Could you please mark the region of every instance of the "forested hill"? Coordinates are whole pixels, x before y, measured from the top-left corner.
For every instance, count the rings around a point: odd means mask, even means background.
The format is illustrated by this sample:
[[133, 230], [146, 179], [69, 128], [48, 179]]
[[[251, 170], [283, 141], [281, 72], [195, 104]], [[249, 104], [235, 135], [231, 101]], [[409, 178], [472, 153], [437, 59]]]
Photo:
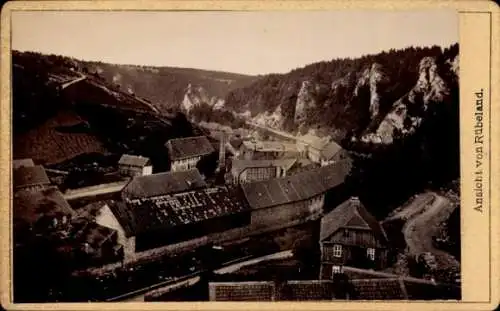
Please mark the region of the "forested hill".
[[71, 69], [77, 72], [101, 78], [126, 93], [132, 93], [148, 100], [159, 109], [164, 111], [171, 108], [178, 108], [185, 98], [186, 93], [190, 84], [198, 91], [203, 93], [205, 102], [215, 102], [222, 99], [232, 90], [249, 84], [257, 79], [257, 77], [224, 72], [188, 68], [143, 66], [131, 65], [122, 65], [80, 60], [69, 57], [54, 55], [46, 55], [38, 53], [13, 51], [13, 63], [18, 65], [31, 67], [35, 64], [46, 69], [48, 72], [55, 73]]
[[[455, 88], [454, 76], [458, 71], [458, 43], [444, 49], [438, 46], [428, 47], [410, 47], [405, 49], [385, 51], [375, 55], [369, 55], [358, 58], [337, 59], [315, 63], [293, 70], [286, 74], [273, 74], [264, 76], [250, 85], [231, 91], [226, 98], [225, 109], [251, 116], [254, 121], [263, 123], [269, 126], [284, 129], [290, 131], [305, 130], [319, 127], [340, 140], [351, 134], [356, 136], [371, 130], [376, 131], [378, 126], [399, 100], [415, 88], [419, 79], [429, 84], [416, 93], [419, 97], [433, 96], [430, 92], [444, 92], [448, 94], [450, 89]], [[436, 77], [443, 81], [442, 85], [432, 86]], [[415, 106], [422, 104], [415, 102]]]

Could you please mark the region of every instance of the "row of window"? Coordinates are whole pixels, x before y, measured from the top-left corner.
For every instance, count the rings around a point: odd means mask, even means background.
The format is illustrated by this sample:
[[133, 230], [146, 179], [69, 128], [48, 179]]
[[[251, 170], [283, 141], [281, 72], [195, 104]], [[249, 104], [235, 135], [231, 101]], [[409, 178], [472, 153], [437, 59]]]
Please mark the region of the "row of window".
[[[342, 245], [336, 244], [333, 247], [333, 256], [336, 257], [342, 257]], [[373, 248], [367, 248], [367, 256], [370, 260], [374, 260], [375, 258], [375, 249]]]

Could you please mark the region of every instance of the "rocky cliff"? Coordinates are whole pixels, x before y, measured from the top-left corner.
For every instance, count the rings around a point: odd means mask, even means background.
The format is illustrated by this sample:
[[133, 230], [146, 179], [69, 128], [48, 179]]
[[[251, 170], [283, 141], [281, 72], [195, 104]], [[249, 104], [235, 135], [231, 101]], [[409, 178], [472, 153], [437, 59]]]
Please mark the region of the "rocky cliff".
[[[361, 140], [365, 142], [388, 144], [392, 143], [396, 135], [405, 136], [412, 134], [417, 130], [426, 114], [429, 104], [441, 104], [450, 93], [450, 88], [440, 75], [435, 57], [425, 57], [420, 61], [418, 73], [418, 79], [414, 87], [406, 94], [394, 103], [393, 107], [380, 123], [375, 132], [366, 134], [362, 136]], [[453, 62], [454, 66], [458, 66], [458, 62], [455, 57]], [[452, 72], [455, 73], [452, 66]]]
[[340, 59], [317, 63], [293, 70], [289, 73], [263, 76], [247, 87], [231, 91], [226, 98], [225, 109], [239, 114], [246, 113], [252, 121], [295, 133], [306, 132], [311, 129], [319, 129], [323, 132], [329, 132], [338, 140], [348, 139], [352, 141], [380, 144], [390, 144], [396, 137], [409, 135], [415, 132], [427, 115], [429, 105], [438, 104], [447, 101], [453, 88], [458, 88], [451, 82], [456, 80], [459, 68], [458, 51], [458, 44], [444, 48], [436, 46], [423, 48], [413, 47], [401, 50], [392, 50], [355, 59]]
[[189, 115], [192, 109], [203, 104], [207, 104], [209, 106], [213, 109], [224, 109], [224, 100], [215, 96], [210, 96], [206, 89], [201, 86], [194, 87], [191, 83], [187, 87], [180, 107], [182, 111]]

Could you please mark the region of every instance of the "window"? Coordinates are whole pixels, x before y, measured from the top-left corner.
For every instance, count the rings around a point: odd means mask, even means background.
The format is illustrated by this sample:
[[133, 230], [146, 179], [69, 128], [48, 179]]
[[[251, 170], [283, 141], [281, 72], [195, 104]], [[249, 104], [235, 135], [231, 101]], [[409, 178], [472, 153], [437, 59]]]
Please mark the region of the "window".
[[332, 266], [332, 277], [336, 276], [334, 275], [336, 274], [340, 274], [341, 272], [341, 267], [339, 266]]
[[370, 260], [374, 260], [375, 258], [375, 249], [373, 248], [368, 248], [367, 251], [367, 256]]
[[342, 255], [342, 246], [337, 244], [335, 246], [334, 244], [333, 251], [333, 256], [336, 257], [341, 257]]

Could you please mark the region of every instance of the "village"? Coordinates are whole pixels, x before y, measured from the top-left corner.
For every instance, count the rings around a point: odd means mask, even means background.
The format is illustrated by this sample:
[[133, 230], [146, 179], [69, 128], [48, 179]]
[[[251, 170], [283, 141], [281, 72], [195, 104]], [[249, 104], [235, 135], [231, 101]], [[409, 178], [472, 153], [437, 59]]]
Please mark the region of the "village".
[[[221, 131], [206, 131], [206, 135], [168, 139], [163, 146], [168, 154], [169, 170], [156, 173], [149, 158], [140, 155], [122, 154], [116, 165], [115, 178], [112, 182], [73, 189], [59, 189], [50, 176], [64, 173], [45, 168], [30, 159], [13, 160], [14, 202], [14, 226], [17, 250], [29, 249], [35, 235], [50, 240], [56, 252], [70, 262], [73, 293], [65, 293], [63, 288], [51, 290], [56, 300], [85, 301], [160, 301], [177, 300], [188, 295], [192, 299], [220, 301], [235, 300], [321, 300], [344, 299], [432, 299], [436, 297], [458, 299], [460, 294], [459, 286], [443, 284], [423, 275], [419, 278], [386, 272], [397, 260], [396, 247], [379, 220], [370, 214], [359, 199], [351, 195], [346, 183], [352, 164], [349, 153], [334, 141], [309, 134], [296, 140], [271, 133], [260, 135], [265, 129], [255, 127], [252, 135], [244, 137]], [[285, 272], [270, 273], [262, 279], [254, 279], [263, 273], [255, 272], [251, 277], [234, 274], [237, 270], [276, 261], [295, 262], [284, 268]], [[427, 261], [416, 260], [416, 264], [429, 265]]]

